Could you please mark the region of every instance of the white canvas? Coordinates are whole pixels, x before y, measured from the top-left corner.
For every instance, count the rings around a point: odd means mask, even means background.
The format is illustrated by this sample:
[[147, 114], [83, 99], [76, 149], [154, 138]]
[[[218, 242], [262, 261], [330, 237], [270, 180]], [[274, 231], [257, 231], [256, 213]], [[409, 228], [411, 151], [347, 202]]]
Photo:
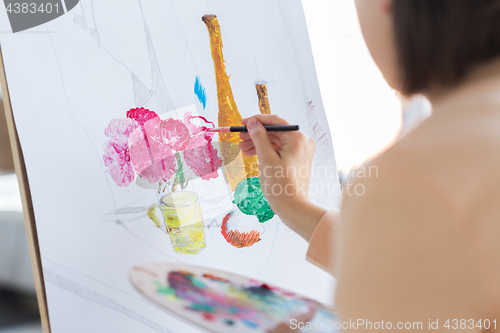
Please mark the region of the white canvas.
[[[167, 234], [156, 227], [144, 211], [161, 197], [156, 190], [132, 183], [127, 187], [119, 187], [113, 182], [103, 160], [104, 131], [112, 119], [125, 117], [127, 109], [145, 106], [161, 115], [187, 107], [217, 124], [218, 105], [214, 69], [207, 29], [201, 19], [204, 14], [216, 14], [221, 25], [226, 65], [235, 99], [243, 118], [260, 112], [254, 83], [259, 80], [267, 81], [271, 112], [299, 125], [303, 132], [317, 140], [312, 182], [312, 198], [327, 208], [335, 207], [340, 202], [340, 191], [335, 172], [335, 161], [329, 130], [320, 95], [303, 12], [300, 0], [243, 0], [102, 1], [82, 0], [71, 12], [50, 22], [21, 33], [1, 33], [0, 40], [14, 116], [25, 160], [33, 203], [45, 281], [52, 333], [84, 332], [198, 332], [196, 328], [171, 316], [141, 296], [129, 283], [128, 274], [132, 266], [148, 262], [176, 262], [216, 268], [258, 279], [292, 290], [323, 302], [330, 302], [333, 279], [326, 273], [306, 261], [307, 243], [283, 224], [277, 216], [263, 224], [262, 240], [248, 248], [234, 248], [221, 236], [221, 218], [233, 206], [230, 196], [213, 201], [214, 193], [228, 193], [222, 176], [209, 181], [195, 180], [188, 189], [198, 192], [203, 210], [207, 247], [197, 255], [178, 254], [173, 250]], [[206, 89], [207, 104], [205, 109], [192, 90], [197, 75]], [[0, 11], [0, 31], [11, 30], [3, 7]]]

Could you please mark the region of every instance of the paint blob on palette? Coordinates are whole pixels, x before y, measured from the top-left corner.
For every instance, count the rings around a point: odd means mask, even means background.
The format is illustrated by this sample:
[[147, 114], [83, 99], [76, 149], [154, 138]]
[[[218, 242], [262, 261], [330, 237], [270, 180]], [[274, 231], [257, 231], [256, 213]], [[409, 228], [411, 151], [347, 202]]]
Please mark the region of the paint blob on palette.
[[132, 268], [130, 275], [131, 283], [144, 295], [161, 306], [172, 314], [190, 323], [213, 332], [221, 333], [226, 332], [267, 332], [279, 325], [285, 323], [289, 325], [291, 319], [309, 313], [309, 323], [307, 332], [339, 332], [336, 328], [337, 318], [327, 307], [313, 300], [283, 289], [235, 274], [202, 267], [179, 264], [163, 263], [150, 263]]

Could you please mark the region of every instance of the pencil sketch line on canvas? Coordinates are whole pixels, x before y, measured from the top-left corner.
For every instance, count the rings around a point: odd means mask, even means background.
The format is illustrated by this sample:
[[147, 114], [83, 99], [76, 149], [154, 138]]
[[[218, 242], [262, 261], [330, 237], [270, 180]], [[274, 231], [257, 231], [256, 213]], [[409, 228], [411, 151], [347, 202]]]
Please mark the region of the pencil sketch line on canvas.
[[127, 317], [140, 323], [158, 332], [165, 333], [173, 333], [172, 331], [141, 315], [121, 304], [109, 298], [67, 278], [50, 270], [46, 269], [44, 271], [44, 281], [51, 284], [87, 300], [108, 308], [122, 314]]

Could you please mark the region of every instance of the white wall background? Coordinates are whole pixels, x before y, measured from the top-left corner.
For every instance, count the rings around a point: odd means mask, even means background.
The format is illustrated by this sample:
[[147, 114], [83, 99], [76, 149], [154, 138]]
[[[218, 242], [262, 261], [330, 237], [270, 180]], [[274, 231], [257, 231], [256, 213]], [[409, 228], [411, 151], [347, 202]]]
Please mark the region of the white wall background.
[[401, 104], [394, 91], [389, 88], [372, 59], [362, 37], [353, 0], [302, 0], [305, 13], [323, 101], [330, 126], [337, 165], [340, 171], [348, 171], [351, 167], [359, 165], [369, 157], [375, 154], [392, 142], [397, 135], [401, 122]]

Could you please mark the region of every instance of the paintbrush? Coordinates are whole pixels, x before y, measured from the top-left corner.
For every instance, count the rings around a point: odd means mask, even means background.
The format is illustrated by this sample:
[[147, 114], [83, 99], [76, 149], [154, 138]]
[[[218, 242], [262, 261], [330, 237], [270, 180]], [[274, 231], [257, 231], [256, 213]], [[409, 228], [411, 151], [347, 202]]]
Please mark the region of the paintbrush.
[[[264, 128], [268, 131], [297, 131], [299, 130], [299, 126], [297, 125], [264, 125]], [[207, 129], [207, 131], [212, 132], [248, 132], [247, 127], [245, 126], [231, 126], [229, 127], [221, 127], [209, 129]]]

